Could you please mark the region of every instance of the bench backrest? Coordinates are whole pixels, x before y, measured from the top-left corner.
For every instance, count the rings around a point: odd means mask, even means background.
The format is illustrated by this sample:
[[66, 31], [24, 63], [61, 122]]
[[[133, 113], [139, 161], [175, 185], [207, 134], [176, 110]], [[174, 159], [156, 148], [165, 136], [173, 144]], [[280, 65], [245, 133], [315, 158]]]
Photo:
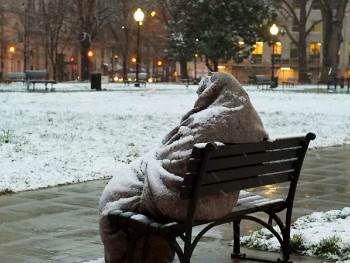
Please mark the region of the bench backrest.
[[263, 75], [255, 75], [255, 81], [259, 82], [260, 81], [270, 81], [267, 76]]
[[[139, 80], [147, 80], [147, 73], [143, 72], [141, 72], [137, 75], [139, 76]], [[132, 80], [136, 80], [136, 73], [127, 73], [127, 78], [129, 79], [131, 78]]]
[[30, 80], [41, 79], [46, 79], [48, 76], [48, 72], [45, 70], [27, 70], [29, 71], [25, 71], [26, 79]]
[[188, 172], [184, 178], [181, 193], [181, 199], [190, 199], [188, 214], [192, 213], [195, 208], [198, 198], [202, 196], [214, 195], [267, 185], [285, 182], [291, 182], [288, 194], [286, 200], [294, 200], [294, 196], [298, 179], [303, 161], [310, 141], [316, 138], [314, 133], [309, 133], [304, 137], [298, 137], [279, 139], [272, 141], [266, 141], [255, 143], [217, 145], [214, 143], [203, 144], [194, 146], [188, 168]]
[[8, 75], [8, 79], [11, 80], [23, 80], [27, 77], [26, 76], [24, 72], [9, 72]]
[[287, 81], [293, 83], [296, 81], [296, 78], [294, 77], [289, 77], [288, 76]]

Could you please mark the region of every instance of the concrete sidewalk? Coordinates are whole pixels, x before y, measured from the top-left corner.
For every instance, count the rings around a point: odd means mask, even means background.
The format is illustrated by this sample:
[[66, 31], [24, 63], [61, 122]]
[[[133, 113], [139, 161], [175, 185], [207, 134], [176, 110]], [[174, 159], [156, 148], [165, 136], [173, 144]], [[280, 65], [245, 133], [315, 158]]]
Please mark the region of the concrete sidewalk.
[[[42, 262], [57, 263], [84, 262], [103, 257], [103, 247], [99, 237], [98, 228], [98, 201], [102, 191], [107, 182], [104, 180], [90, 182], [36, 191], [24, 192], [10, 195], [0, 196], [0, 263], [35, 263]], [[350, 206], [350, 145], [312, 150], [307, 154], [297, 192], [293, 217], [295, 219], [303, 215], [316, 211], [326, 211]], [[229, 259], [232, 248], [228, 245], [232, 238], [232, 225], [226, 225], [215, 228], [205, 236], [195, 251], [193, 262], [239, 262]], [[278, 188], [263, 188], [260, 193], [270, 196], [277, 196], [286, 189], [282, 187]], [[296, 256], [292, 256], [293, 262], [325, 262], [322, 259]], [[260, 228], [252, 223], [243, 222], [244, 233]], [[265, 252], [255, 251], [250, 251], [246, 253], [258, 255]], [[272, 252], [268, 256], [276, 256]]]

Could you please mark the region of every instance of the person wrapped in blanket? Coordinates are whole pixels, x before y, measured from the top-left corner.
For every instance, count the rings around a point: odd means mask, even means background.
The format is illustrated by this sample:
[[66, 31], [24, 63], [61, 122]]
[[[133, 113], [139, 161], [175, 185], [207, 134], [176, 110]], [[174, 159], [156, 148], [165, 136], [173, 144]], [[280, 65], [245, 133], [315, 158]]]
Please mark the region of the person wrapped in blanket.
[[[237, 80], [231, 74], [214, 72], [203, 77], [199, 84], [198, 97], [193, 108], [182, 117], [180, 124], [169, 132], [162, 141], [162, 145], [134, 161], [122, 170], [117, 171], [103, 192], [100, 201], [100, 233], [105, 249], [105, 262], [110, 263], [126, 262], [126, 252], [127, 238], [126, 233], [110, 223], [107, 217], [108, 212], [114, 210], [129, 211], [149, 215], [153, 217], [170, 218], [182, 220], [186, 217], [187, 202], [180, 199], [180, 187], [185, 174], [193, 146], [197, 143], [204, 143], [213, 141], [225, 143], [238, 143], [257, 142], [269, 139], [268, 135], [264, 128], [261, 120], [251, 103], [248, 95]], [[170, 247], [165, 239], [157, 236], [149, 236], [138, 241], [134, 254], [135, 262], [152, 263], [164, 263], [173, 261], [175, 253]], [[219, 218], [229, 213], [236, 204], [239, 192], [229, 193], [199, 199], [196, 211], [196, 219], [204, 220]]]

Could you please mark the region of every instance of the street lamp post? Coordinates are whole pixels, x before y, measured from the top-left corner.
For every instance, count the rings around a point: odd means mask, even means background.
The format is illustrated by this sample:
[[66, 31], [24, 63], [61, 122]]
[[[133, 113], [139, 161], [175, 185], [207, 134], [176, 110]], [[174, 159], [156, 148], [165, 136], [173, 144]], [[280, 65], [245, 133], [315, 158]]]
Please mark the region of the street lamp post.
[[14, 57], [13, 53], [14, 54], [16, 50], [14, 46], [12, 46], [9, 48], [9, 52], [11, 53], [11, 70], [13, 73], [14, 69], [14, 62], [13, 59], [14, 61], [13, 55]]
[[197, 83], [197, 61], [198, 55], [196, 52], [194, 55], [194, 82]]
[[272, 56], [271, 63], [272, 61], [271, 70], [271, 81], [273, 82], [272, 87], [276, 87], [275, 86], [274, 80], [275, 81], [274, 77], [274, 73], [275, 51], [275, 39], [279, 31], [279, 29], [276, 24], [273, 24], [270, 28], [270, 33], [272, 36]]
[[138, 87], [140, 86], [139, 79], [140, 62], [140, 27], [144, 18], [144, 14], [140, 8], [138, 8], [134, 14], [134, 18], [137, 23], [137, 49], [136, 68], [136, 79], [135, 86]]

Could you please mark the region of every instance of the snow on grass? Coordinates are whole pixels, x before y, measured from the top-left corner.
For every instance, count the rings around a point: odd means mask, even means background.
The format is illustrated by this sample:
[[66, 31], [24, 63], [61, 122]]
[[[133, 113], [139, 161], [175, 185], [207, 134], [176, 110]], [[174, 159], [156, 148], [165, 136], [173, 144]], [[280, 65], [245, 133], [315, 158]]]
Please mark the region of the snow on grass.
[[[105, 84], [101, 92], [91, 91], [89, 83], [60, 83], [55, 85], [55, 92], [44, 92], [44, 88], [39, 85], [35, 88], [40, 92], [27, 91], [21, 83], [0, 86], [0, 192], [20, 191], [103, 178], [110, 178], [118, 168], [128, 163], [160, 143], [163, 136], [179, 123], [181, 116], [192, 107], [197, 97], [195, 92], [198, 87], [172, 84], [148, 84], [146, 88], [127, 87], [122, 84]], [[261, 91], [253, 87], [246, 87], [253, 103], [259, 113], [267, 130], [272, 138], [284, 136], [303, 135], [311, 131], [317, 133], [317, 138], [310, 147], [323, 147], [350, 143], [350, 123], [349, 102], [350, 94], [332, 94], [297, 92], [292, 92], [282, 89]]]
[[[295, 221], [291, 229], [291, 252], [303, 254], [311, 256], [321, 256], [328, 259], [336, 260], [339, 262], [350, 262], [350, 236], [348, 231], [350, 223], [350, 207], [347, 207], [341, 210], [333, 210], [326, 212], [315, 212], [310, 215], [301, 217]], [[242, 237], [241, 240], [242, 245], [252, 248], [273, 251], [279, 251], [280, 247], [278, 240], [266, 229], [262, 229], [251, 234], [253, 235]], [[275, 230], [280, 234], [279, 228], [275, 226]]]

